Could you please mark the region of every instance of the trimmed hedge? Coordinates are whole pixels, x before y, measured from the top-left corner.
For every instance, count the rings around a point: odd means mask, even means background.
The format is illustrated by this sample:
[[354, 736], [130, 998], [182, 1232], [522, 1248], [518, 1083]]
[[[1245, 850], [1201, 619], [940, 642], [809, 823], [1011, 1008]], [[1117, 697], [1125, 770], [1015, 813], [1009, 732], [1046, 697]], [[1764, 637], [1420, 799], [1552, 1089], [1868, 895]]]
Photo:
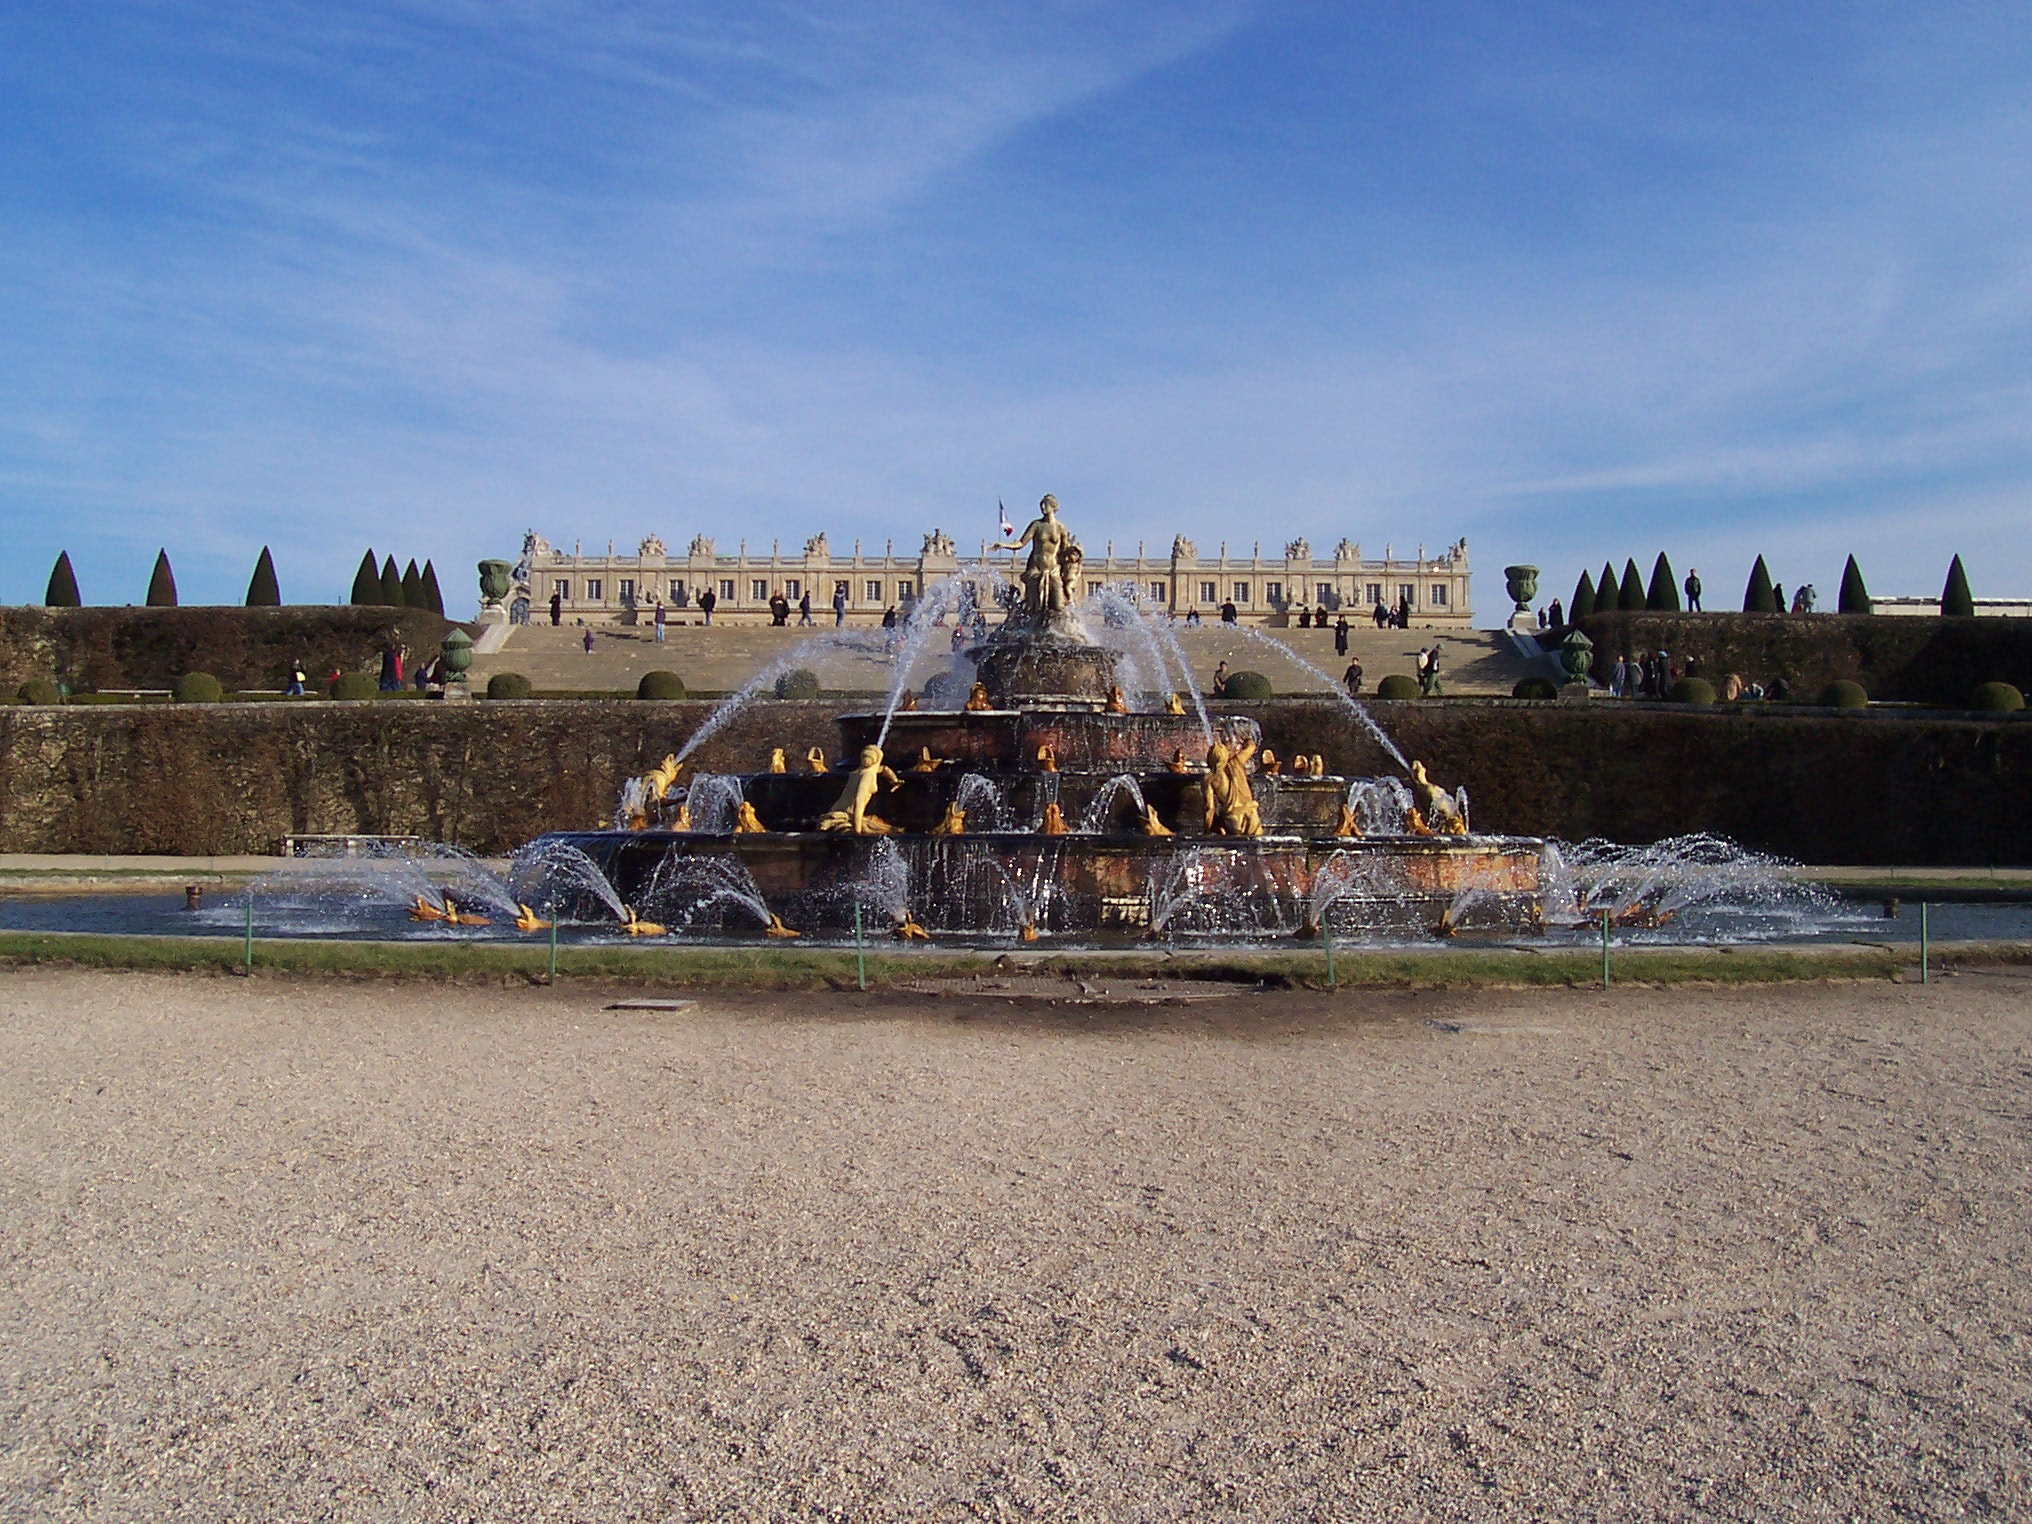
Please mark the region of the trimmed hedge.
[[2013, 685], [2002, 682], [1987, 682], [1978, 686], [1973, 692], [1969, 707], [1973, 709], [1994, 712], [2014, 712], [2024, 709], [2025, 702], [2021, 691]]
[[1219, 697], [1234, 700], [1271, 700], [1274, 696], [1274, 690], [1268, 678], [1259, 672], [1245, 670], [1233, 672], [1229, 675]]
[[513, 672], [494, 673], [488, 680], [485, 696], [491, 700], [525, 700], [532, 697], [533, 686], [530, 680], [522, 674]]
[[1869, 702], [1868, 693], [1860, 683], [1845, 679], [1829, 683], [1820, 693], [1818, 701], [1821, 706], [1848, 709], [1866, 709]]
[[1414, 678], [1401, 674], [1391, 674], [1383, 678], [1377, 687], [1377, 698], [1388, 700], [1418, 699], [1422, 694]]
[[223, 696], [223, 689], [218, 679], [210, 673], [192, 672], [178, 677], [172, 686], [172, 697], [176, 703], [219, 703]]
[[820, 694], [820, 684], [817, 675], [809, 669], [797, 668], [781, 674], [775, 681], [774, 692], [776, 698], [788, 700], [816, 700]]
[[371, 700], [377, 696], [379, 689], [376, 677], [360, 672], [342, 673], [332, 686], [330, 695], [333, 699], [350, 701]]
[[1558, 689], [1549, 679], [1537, 676], [1528, 676], [1519, 680], [1513, 687], [1512, 698], [1523, 700], [1551, 700], [1558, 698]]
[[1716, 692], [1712, 685], [1704, 679], [1696, 677], [1683, 677], [1673, 683], [1666, 696], [1670, 702], [1698, 705], [1710, 705], [1715, 702]]
[[63, 702], [63, 693], [55, 682], [46, 678], [33, 678], [20, 685], [17, 694], [17, 702], [30, 705], [55, 705]]
[[639, 681], [636, 694], [638, 700], [672, 701], [685, 699], [687, 695], [685, 684], [679, 674], [666, 670], [656, 670], [645, 674]]

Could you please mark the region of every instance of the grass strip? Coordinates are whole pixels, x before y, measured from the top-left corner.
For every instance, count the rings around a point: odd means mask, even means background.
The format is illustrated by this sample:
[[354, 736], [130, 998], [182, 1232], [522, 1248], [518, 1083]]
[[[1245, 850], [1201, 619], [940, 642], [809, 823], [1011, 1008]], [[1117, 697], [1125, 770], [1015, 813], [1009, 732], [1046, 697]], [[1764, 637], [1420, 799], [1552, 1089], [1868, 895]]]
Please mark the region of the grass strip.
[[[1108, 979], [1153, 978], [1255, 983], [1277, 988], [1325, 989], [1327, 980], [1321, 953], [1278, 950], [1215, 953], [1103, 952], [1002, 956], [990, 951], [870, 952], [867, 963], [870, 989], [896, 990], [919, 980], [947, 980], [993, 973]], [[855, 960], [851, 949], [569, 947], [559, 950], [558, 975], [689, 989], [804, 991], [855, 988]], [[544, 944], [433, 943], [256, 939], [257, 974], [496, 982], [542, 981], [549, 955]], [[1916, 966], [1917, 948], [1846, 944], [1828, 947], [1618, 948], [1612, 963], [1616, 983], [1663, 985], [1690, 983], [1753, 984], [1841, 979], [1891, 979]], [[1588, 987], [1600, 983], [1600, 953], [1586, 950], [1435, 949], [1337, 950], [1340, 987]], [[230, 974], [240, 971], [243, 951], [237, 939], [0, 932], [0, 963]], [[2032, 962], [2032, 943], [1935, 944], [1935, 967], [1942, 969]]]

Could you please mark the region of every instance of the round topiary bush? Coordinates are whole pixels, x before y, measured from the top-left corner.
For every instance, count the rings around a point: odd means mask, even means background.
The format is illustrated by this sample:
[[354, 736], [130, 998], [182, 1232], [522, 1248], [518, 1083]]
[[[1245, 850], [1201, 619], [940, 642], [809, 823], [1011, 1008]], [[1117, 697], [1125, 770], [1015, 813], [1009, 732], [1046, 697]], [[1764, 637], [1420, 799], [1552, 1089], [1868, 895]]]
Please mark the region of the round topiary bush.
[[1377, 697], [1388, 700], [1415, 699], [1420, 697], [1420, 689], [1414, 678], [1401, 674], [1391, 674], [1383, 678], [1377, 687]]
[[1709, 705], [1715, 702], [1716, 692], [1712, 685], [1704, 679], [1696, 677], [1683, 677], [1673, 683], [1668, 691], [1667, 697], [1670, 702], [1698, 705]]
[[1860, 683], [1844, 679], [1828, 684], [1820, 693], [1818, 702], [1821, 706], [1848, 709], [1865, 709], [1869, 702], [1867, 692]]
[[1220, 696], [1231, 700], [1252, 701], [1271, 700], [1274, 696], [1274, 691], [1268, 678], [1259, 672], [1245, 670], [1233, 672], [1229, 675]]
[[1529, 676], [1519, 680], [1513, 687], [1512, 698], [1524, 700], [1549, 700], [1556, 699], [1558, 695], [1557, 688], [1547, 678], [1536, 676]]
[[341, 675], [332, 685], [331, 694], [332, 699], [353, 701], [374, 699], [378, 691], [378, 684], [374, 677], [362, 672], [349, 672]]
[[18, 702], [31, 705], [53, 705], [63, 703], [62, 691], [54, 681], [46, 678], [33, 678], [22, 684], [17, 693]]
[[678, 674], [665, 670], [657, 670], [646, 674], [639, 680], [636, 697], [641, 700], [681, 700], [687, 696], [684, 682]]
[[2025, 707], [2024, 697], [2019, 689], [2008, 683], [1994, 681], [1981, 684], [1973, 691], [1969, 708], [1994, 712], [2013, 712], [2021, 710]]
[[497, 700], [524, 700], [532, 697], [533, 688], [529, 679], [520, 673], [510, 672], [502, 672], [491, 675], [487, 682], [486, 698]]
[[784, 673], [775, 680], [774, 694], [778, 699], [795, 700], [814, 700], [819, 697], [820, 687], [818, 676], [808, 669], [798, 668]]
[[176, 703], [219, 703], [223, 695], [222, 686], [217, 678], [210, 673], [194, 672], [182, 675], [175, 680], [172, 687], [172, 697]]

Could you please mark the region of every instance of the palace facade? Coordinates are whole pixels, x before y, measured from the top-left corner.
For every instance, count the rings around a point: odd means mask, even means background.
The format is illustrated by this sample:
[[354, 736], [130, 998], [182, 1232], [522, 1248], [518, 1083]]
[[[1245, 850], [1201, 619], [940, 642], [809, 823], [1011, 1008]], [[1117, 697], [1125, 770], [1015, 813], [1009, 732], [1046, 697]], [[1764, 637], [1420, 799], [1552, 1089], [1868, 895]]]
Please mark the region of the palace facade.
[[[985, 540], [973, 556], [962, 556], [950, 535], [933, 529], [915, 554], [897, 554], [892, 540], [874, 555], [856, 540], [851, 553], [834, 553], [823, 531], [804, 542], [802, 552], [786, 555], [774, 540], [767, 553], [751, 552], [743, 539], [734, 554], [720, 553], [713, 538], [696, 534], [683, 554], [671, 556], [660, 536], [645, 536], [632, 556], [558, 549], [531, 531], [515, 566], [509, 610], [513, 622], [547, 621], [554, 594], [565, 623], [632, 623], [649, 619], [660, 601], [670, 622], [697, 622], [700, 595], [709, 589], [715, 594], [714, 623], [767, 623], [775, 596], [795, 606], [809, 593], [815, 617], [830, 621], [835, 593], [845, 592], [847, 620], [859, 624], [878, 623], [889, 608], [903, 613], [927, 586], [963, 570], [989, 574], [1015, 585], [1022, 565], [1018, 552], [993, 552]], [[1344, 537], [1328, 556], [1317, 556], [1304, 538], [1287, 543], [1281, 556], [1264, 557], [1258, 542], [1243, 557], [1222, 543], [1217, 554], [1203, 555], [1188, 537], [1177, 535], [1167, 556], [1118, 555], [1113, 541], [1084, 560], [1086, 583], [1131, 586], [1146, 603], [1182, 618], [1193, 611], [1212, 622], [1231, 601], [1240, 620], [1281, 625], [1296, 621], [1302, 606], [1368, 618], [1374, 605], [1406, 606], [1416, 627], [1471, 629], [1470, 574], [1465, 538], [1433, 556], [1398, 557], [1387, 543], [1382, 556], [1365, 558], [1358, 544]]]

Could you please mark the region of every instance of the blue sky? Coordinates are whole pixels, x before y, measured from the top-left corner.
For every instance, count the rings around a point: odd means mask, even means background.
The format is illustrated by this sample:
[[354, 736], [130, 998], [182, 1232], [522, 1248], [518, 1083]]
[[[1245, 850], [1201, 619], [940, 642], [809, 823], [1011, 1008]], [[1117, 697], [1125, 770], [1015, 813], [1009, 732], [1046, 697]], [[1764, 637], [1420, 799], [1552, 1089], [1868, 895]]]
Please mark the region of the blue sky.
[[1478, 611], [1495, 618], [1506, 561], [1545, 566], [1547, 595], [1611, 555], [1700, 566], [1716, 602], [1737, 597], [1753, 554], [1830, 596], [1851, 550], [1877, 592], [1938, 592], [1950, 553], [1963, 553], [1978, 597], [2032, 592], [2032, 9], [1992, 5], [964, 4], [645, 6], [546, 3], [92, 4], [0, 6], [0, 518], [10, 543], [0, 602], [38, 601], [57, 549], [69, 547], [87, 602], [140, 601], [156, 546], [168, 545], [185, 601], [237, 601], [264, 542], [292, 602], [342, 598], [363, 546], [435, 559], [455, 610], [471, 607], [475, 559], [513, 550], [527, 526], [563, 543], [809, 534], [910, 546], [936, 524], [970, 545], [1049, 489], [1089, 544], [1360, 539], [1365, 548], [1470, 539]]

